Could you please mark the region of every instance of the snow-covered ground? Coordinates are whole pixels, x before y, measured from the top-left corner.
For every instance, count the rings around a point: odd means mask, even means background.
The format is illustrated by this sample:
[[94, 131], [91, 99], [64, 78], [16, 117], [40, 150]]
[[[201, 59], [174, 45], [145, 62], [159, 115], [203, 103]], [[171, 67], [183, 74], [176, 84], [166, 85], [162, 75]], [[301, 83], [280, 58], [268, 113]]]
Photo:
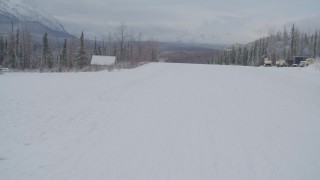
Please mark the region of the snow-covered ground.
[[119, 180], [242, 180], [313, 180], [320, 179], [320, 72], [311, 69], [293, 68], [276, 68], [173, 64], [147, 64], [135, 69], [110, 72], [80, 73], [8, 73], [0, 76], [0, 180], [98, 180], [102, 179]]

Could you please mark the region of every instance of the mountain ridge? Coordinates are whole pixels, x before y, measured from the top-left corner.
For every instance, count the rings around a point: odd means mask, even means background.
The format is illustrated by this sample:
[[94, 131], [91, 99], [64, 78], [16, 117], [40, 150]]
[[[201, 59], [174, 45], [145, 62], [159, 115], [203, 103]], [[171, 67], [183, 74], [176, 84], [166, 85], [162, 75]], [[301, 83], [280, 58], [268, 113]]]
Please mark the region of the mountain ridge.
[[68, 38], [73, 36], [67, 32], [62, 24], [56, 19], [53, 16], [41, 11], [33, 0], [0, 0], [0, 21], [1, 23], [0, 28], [0, 32], [3, 34], [10, 32], [13, 26], [15, 28], [23, 26], [27, 27], [30, 31], [31, 35], [35, 37], [41, 37], [46, 31], [49, 36], [60, 38]]

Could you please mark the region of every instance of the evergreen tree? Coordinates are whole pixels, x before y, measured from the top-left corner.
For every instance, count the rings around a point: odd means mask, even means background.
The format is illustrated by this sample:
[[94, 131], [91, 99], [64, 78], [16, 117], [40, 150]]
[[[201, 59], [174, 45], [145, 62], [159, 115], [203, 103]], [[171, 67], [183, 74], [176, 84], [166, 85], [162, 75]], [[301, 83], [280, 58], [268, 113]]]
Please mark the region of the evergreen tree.
[[246, 45], [245, 48], [243, 50], [242, 61], [242, 65], [247, 66], [248, 64], [248, 60], [249, 56], [248, 58], [249, 53]]
[[258, 41], [255, 41], [254, 44], [253, 50], [252, 65], [255, 65], [256, 60], [257, 62], [258, 51], [257, 53], [258, 45]]
[[102, 55], [102, 52], [101, 47], [102, 46], [98, 45], [98, 55]]
[[66, 67], [67, 65], [67, 39], [65, 39], [64, 42], [62, 52], [60, 58], [60, 62], [62, 67]]
[[62, 55], [60, 52], [59, 57], [58, 65], [59, 63], [59, 69], [58, 67], [59, 72], [62, 72], [63, 65], [62, 64], [63, 60], [62, 59]]
[[313, 47], [314, 45], [313, 53], [313, 57], [316, 58], [317, 54], [317, 43], [318, 35], [317, 31], [316, 31], [314, 39], [314, 43]]
[[5, 39], [4, 48], [4, 52], [5, 60], [8, 54], [8, 41], [9, 40]]
[[42, 52], [42, 56], [43, 60], [46, 60], [46, 58], [48, 55], [49, 47], [48, 46], [48, 42], [47, 33], [45, 33], [43, 37], [43, 41], [42, 45], [43, 49]]
[[41, 69], [44, 65], [44, 67], [48, 67], [48, 68], [52, 69], [54, 64], [53, 61], [53, 59], [51, 51], [49, 45], [49, 41], [47, 33], [45, 33], [43, 37], [43, 43], [42, 58]]
[[258, 48], [259, 50], [258, 54], [257, 61], [256, 65], [261, 65], [265, 62], [263, 62], [264, 58], [263, 60], [264, 56], [264, 45], [263, 45], [264, 43], [262, 38], [260, 39], [259, 40], [259, 44]]
[[304, 33], [304, 45], [307, 47], [309, 47], [309, 38], [307, 34], [308, 33]]
[[234, 65], [236, 61], [236, 54], [234, 45], [233, 44], [231, 51], [231, 58], [230, 56], [231, 60], [231, 64]]
[[94, 51], [94, 55], [98, 55], [98, 52], [96, 39], [95, 37]]
[[51, 67], [49, 66], [51, 65], [49, 61], [50, 61], [49, 58], [49, 46], [47, 33], [46, 32], [43, 36], [42, 49], [43, 47], [42, 52], [42, 62], [40, 63], [40, 67], [41, 69], [45, 66]]
[[237, 59], [237, 63], [235, 64], [239, 65], [242, 64], [242, 48], [240, 44], [238, 48]]
[[289, 35], [287, 31], [286, 26], [284, 26], [283, 34], [283, 38], [284, 44], [285, 46], [289, 45]]
[[247, 51], [249, 51], [248, 54], [248, 60], [247, 65], [253, 66], [253, 57], [254, 51], [253, 53], [254, 49], [254, 46], [250, 46], [252, 47]]
[[291, 31], [291, 43], [290, 48], [291, 52], [291, 56], [295, 56], [296, 54], [296, 37], [297, 39], [296, 35], [296, 32], [294, 24], [293, 25]]
[[264, 39], [263, 43], [264, 41], [263, 46], [263, 56], [266, 57], [268, 53], [268, 48], [267, 50], [269, 38], [264, 38]]
[[2, 65], [4, 61], [5, 55], [5, 45], [3, 39], [3, 38], [1, 35], [0, 42], [0, 65]]
[[22, 50], [20, 38], [20, 30], [19, 27], [16, 31], [15, 46], [15, 55], [16, 59], [15, 62], [17, 67], [21, 66], [20, 67], [24, 66], [22, 64], [21, 58], [22, 60]]
[[79, 68], [82, 68], [87, 65], [87, 61], [85, 49], [84, 42], [84, 34], [82, 31], [80, 39], [80, 47], [76, 56], [77, 64]]
[[15, 60], [16, 62], [15, 51], [15, 38], [13, 32], [9, 33], [9, 40], [7, 44], [8, 50], [8, 58], [9, 58], [8, 60], [11, 68], [14, 68], [12, 69], [16, 68], [16, 64]]

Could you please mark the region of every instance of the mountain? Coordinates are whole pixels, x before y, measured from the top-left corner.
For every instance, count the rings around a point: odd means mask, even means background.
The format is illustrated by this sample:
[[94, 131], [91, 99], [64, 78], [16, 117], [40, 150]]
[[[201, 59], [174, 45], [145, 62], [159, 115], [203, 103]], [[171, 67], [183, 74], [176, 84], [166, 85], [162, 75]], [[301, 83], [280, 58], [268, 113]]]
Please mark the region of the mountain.
[[158, 42], [157, 44], [159, 53], [159, 57], [160, 61], [170, 62], [177, 63], [186, 63], [207, 64], [211, 62], [212, 62], [212, 58], [218, 56], [222, 51], [228, 47], [228, 45], [220, 44], [202, 44], [190, 43], [168, 42]]
[[23, 26], [26, 27], [30, 31], [32, 36], [37, 37], [42, 37], [45, 32], [47, 32], [49, 36], [59, 38], [67, 38], [72, 37], [64, 28], [59, 21], [52, 16], [47, 14], [39, 9], [36, 3], [32, 0], [0, 0], [0, 30], [1, 34], [7, 34], [12, 28], [12, 23], [15, 28]]
[[172, 42], [158, 42], [158, 49], [160, 52], [167, 51], [198, 51], [213, 50], [223, 50], [230, 46], [231, 45], [225, 44], [208, 44], [190, 43]]

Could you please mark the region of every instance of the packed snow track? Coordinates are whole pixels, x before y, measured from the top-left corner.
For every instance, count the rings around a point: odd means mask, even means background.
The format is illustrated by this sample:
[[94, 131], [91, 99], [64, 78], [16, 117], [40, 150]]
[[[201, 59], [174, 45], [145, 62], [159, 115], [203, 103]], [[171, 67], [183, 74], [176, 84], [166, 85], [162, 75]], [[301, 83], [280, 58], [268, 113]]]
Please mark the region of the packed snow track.
[[320, 73], [299, 68], [273, 68], [174, 64], [154, 63], [134, 69], [109, 72], [79, 73], [7, 73], [0, 76], [0, 180], [99, 180], [103, 179], [116, 180], [279, 180], [315, 180], [320, 178]]

